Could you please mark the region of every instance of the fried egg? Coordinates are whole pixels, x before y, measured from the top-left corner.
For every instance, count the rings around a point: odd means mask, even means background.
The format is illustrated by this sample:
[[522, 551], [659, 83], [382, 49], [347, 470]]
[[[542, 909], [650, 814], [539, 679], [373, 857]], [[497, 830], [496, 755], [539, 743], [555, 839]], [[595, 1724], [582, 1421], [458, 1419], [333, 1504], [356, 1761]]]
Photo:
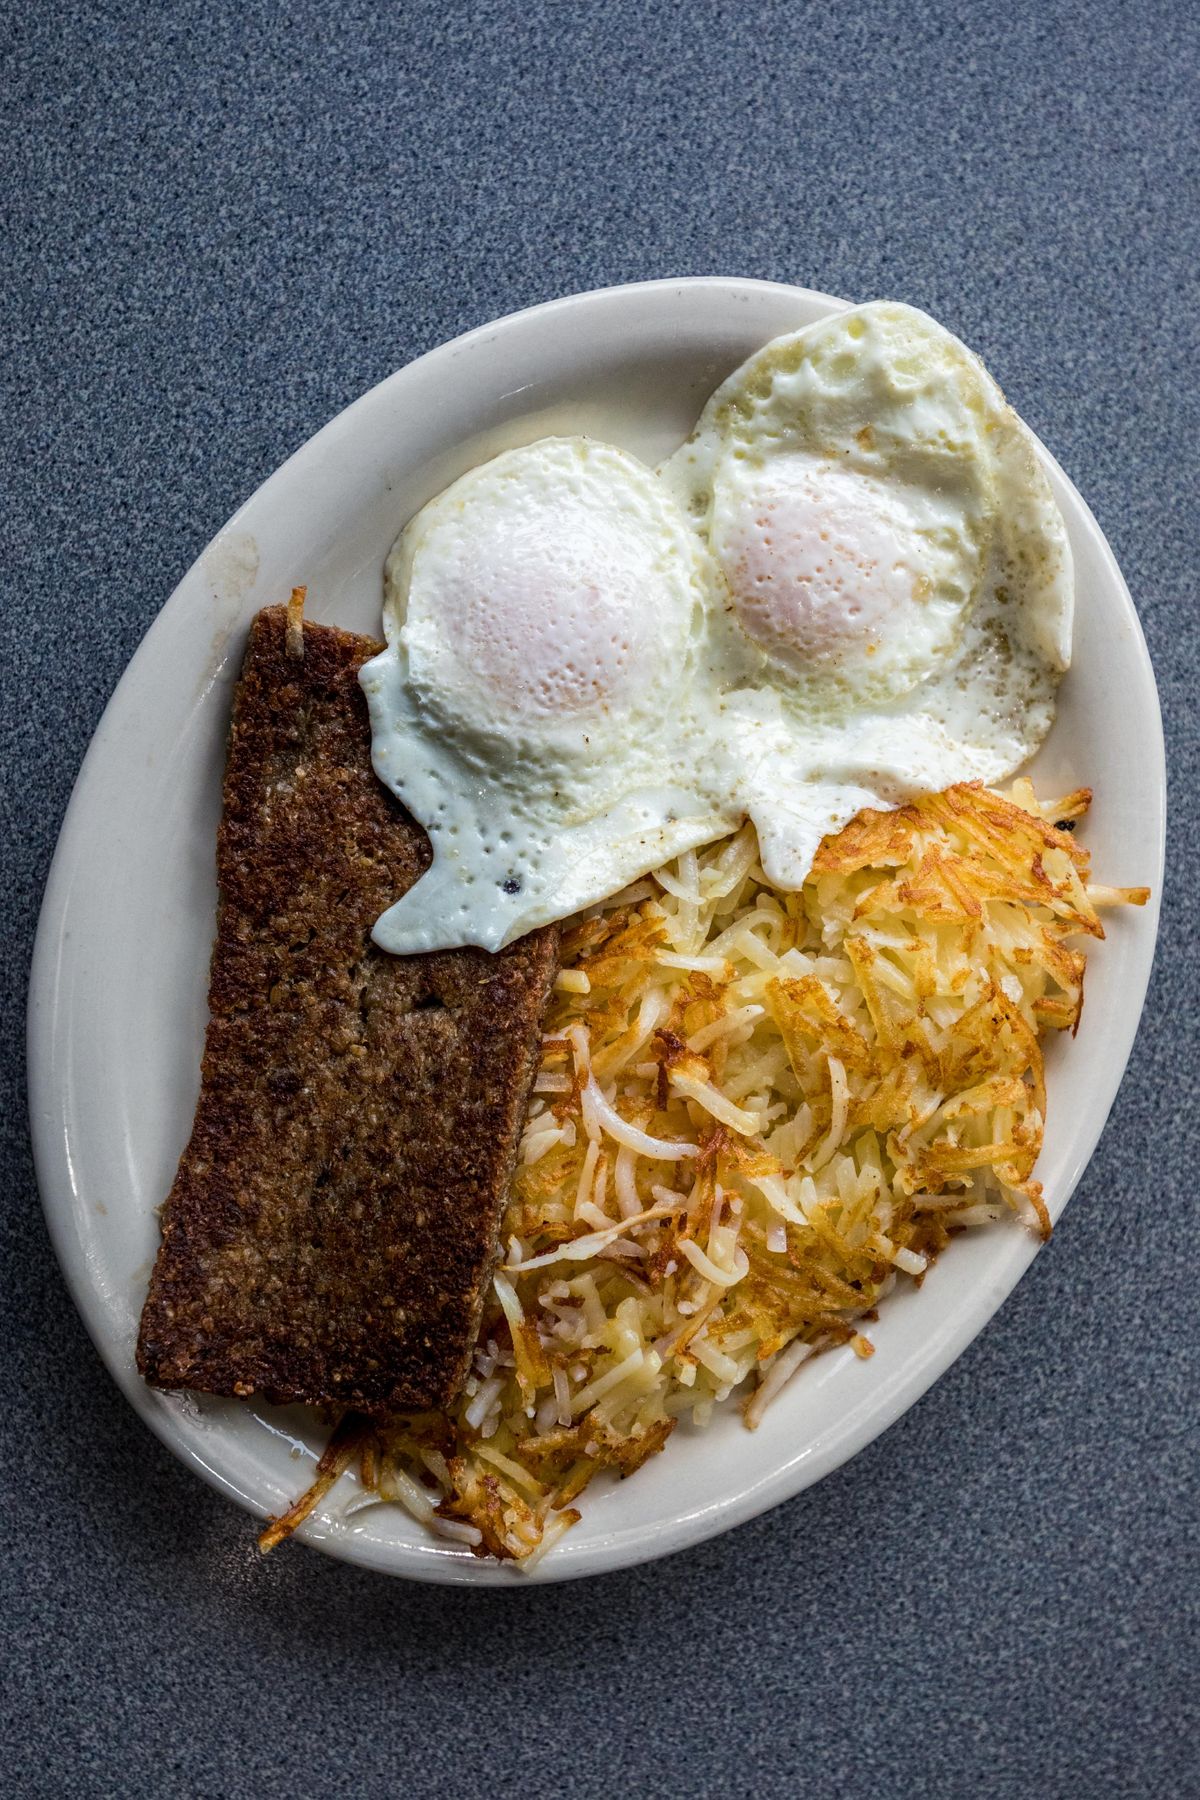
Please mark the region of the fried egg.
[[739, 801], [758, 829], [765, 873], [782, 887], [801, 886], [821, 838], [868, 805], [888, 805], [961, 779], [994, 782], [1014, 772], [1041, 743], [1053, 719], [1055, 690], [1070, 658], [1073, 580], [1067, 532], [1029, 434], [977, 357], [935, 321], [907, 305], [876, 303], [844, 312], [767, 345], [732, 374], [708, 402], [691, 438], [661, 471], [709, 554], [717, 592], [708, 660], [726, 707], [740, 718]]
[[430, 834], [433, 856], [429, 871], [378, 921], [374, 939], [389, 952], [410, 953], [471, 943], [494, 950], [531, 929], [607, 896], [644, 871], [737, 823], [732, 780], [695, 779], [704, 762], [699, 723], [706, 714], [692, 692], [705, 639], [709, 601], [704, 547], [654, 473], [624, 451], [588, 440], [559, 438], [512, 450], [464, 476], [424, 508], [399, 537], [385, 568], [385, 650], [360, 672], [371, 715], [374, 769]]
[[677, 855], [753, 819], [767, 879], [785, 889], [802, 886], [821, 838], [861, 811], [964, 780], [996, 781], [1016, 771], [1046, 735], [1071, 646], [1072, 574], [1067, 534], [1031, 437], [976, 356], [929, 317], [905, 305], [878, 303], [846, 311], [764, 346], [716, 390], [689, 440], [656, 474], [623, 450], [581, 438], [551, 438], [504, 454], [467, 474], [425, 507], [402, 532], [385, 567], [385, 651], [363, 668], [376, 771], [431, 835], [431, 868], [376, 924], [375, 941], [397, 954], [474, 944], [495, 950], [536, 926], [581, 910]]

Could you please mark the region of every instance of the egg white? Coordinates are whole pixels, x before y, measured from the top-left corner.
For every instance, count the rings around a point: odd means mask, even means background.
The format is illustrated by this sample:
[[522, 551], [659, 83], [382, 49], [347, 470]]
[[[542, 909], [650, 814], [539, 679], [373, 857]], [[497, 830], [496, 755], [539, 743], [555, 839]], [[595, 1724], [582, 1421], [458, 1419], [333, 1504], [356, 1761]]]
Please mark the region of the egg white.
[[977, 358], [932, 319], [908, 307], [883, 302], [846, 311], [765, 346], [725, 380], [660, 478], [624, 451], [579, 438], [544, 439], [474, 469], [421, 510], [399, 537], [386, 567], [385, 651], [363, 668], [376, 771], [431, 835], [429, 872], [377, 922], [375, 941], [397, 954], [474, 944], [495, 950], [538, 925], [573, 914], [678, 854], [753, 818], [768, 879], [785, 888], [803, 885], [820, 841], [866, 806], [888, 806], [959, 780], [1002, 780], [1027, 760], [1051, 726], [1057, 684], [1069, 661], [1073, 590], [1068, 538], [1031, 437]]

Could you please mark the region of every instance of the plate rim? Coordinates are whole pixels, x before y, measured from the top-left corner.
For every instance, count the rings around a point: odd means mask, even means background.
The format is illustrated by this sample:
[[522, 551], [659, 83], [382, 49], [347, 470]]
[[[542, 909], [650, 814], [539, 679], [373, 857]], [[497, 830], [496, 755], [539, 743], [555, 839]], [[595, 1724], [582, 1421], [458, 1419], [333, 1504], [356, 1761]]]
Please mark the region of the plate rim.
[[[273, 469], [201, 549], [149, 623], [105, 705], [80, 764], [61, 823], [40, 907], [30, 971], [27, 1014], [28, 1103], [37, 1185], [50, 1241], [72, 1301], [106, 1370], [137, 1415], [184, 1466], [255, 1517], [267, 1518], [269, 1508], [180, 1439], [172, 1414], [118, 1355], [71, 1235], [72, 1213], [57, 1196], [70, 1181], [70, 1162], [53, 1085], [51, 1039], [69, 893], [68, 872], [72, 840], [115, 727], [120, 700], [177, 595], [197, 575], [213, 546], [238, 529], [250, 507], [353, 423], [360, 407], [434, 358], [446, 361], [515, 321], [546, 318], [592, 302], [682, 290], [765, 291], [841, 309], [854, 303], [815, 289], [751, 277], [706, 275], [659, 278], [560, 295], [469, 328], [395, 369], [346, 405]], [[439, 1585], [522, 1587], [616, 1571], [678, 1552], [747, 1521], [811, 1486], [882, 1436], [968, 1348], [1016, 1286], [1041, 1247], [1030, 1238], [1011, 1246], [1005, 1272], [985, 1297], [970, 1295], [971, 1327], [954, 1329], [957, 1307], [922, 1356], [905, 1361], [903, 1376], [889, 1381], [887, 1405], [869, 1405], [865, 1428], [843, 1430], [835, 1444], [788, 1458], [758, 1483], [673, 1521], [667, 1542], [652, 1527], [631, 1544], [629, 1529], [579, 1546], [571, 1560], [550, 1555], [531, 1572], [453, 1554], [430, 1541], [429, 1554], [400, 1543], [385, 1549], [313, 1518], [297, 1535], [299, 1540], [360, 1568]], [[1155, 958], [1165, 859], [1166, 768], [1160, 697], [1140, 618], [1111, 547], [1086, 501], [1050, 452], [1038, 441], [1040, 451], [1079, 507], [1080, 519], [1107, 571], [1131, 630], [1130, 652], [1148, 679], [1155, 713], [1144, 722], [1153, 740], [1154, 768], [1145, 775], [1154, 797], [1158, 858], [1148, 910], [1152, 936], [1141, 990], [1128, 1008], [1129, 1047], [1104, 1084], [1108, 1097], [1086, 1152], [1077, 1157], [1057, 1200], [1059, 1217], [1093, 1156], [1132, 1055]]]

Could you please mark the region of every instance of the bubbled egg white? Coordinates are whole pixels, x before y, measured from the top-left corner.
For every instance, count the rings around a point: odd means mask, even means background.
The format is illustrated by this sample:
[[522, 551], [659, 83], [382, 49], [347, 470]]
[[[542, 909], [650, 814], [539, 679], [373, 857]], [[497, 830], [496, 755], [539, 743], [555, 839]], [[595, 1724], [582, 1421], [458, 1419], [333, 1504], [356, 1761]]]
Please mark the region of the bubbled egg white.
[[1073, 584], [1066, 530], [1028, 433], [976, 356], [932, 319], [905, 305], [877, 303], [841, 313], [767, 345], [732, 374], [710, 399], [691, 438], [661, 471], [711, 555], [720, 595], [712, 635], [711, 666], [739, 675], [724, 704], [742, 719], [738, 798], [758, 829], [766, 873], [783, 887], [802, 884], [820, 839], [866, 805], [887, 805], [958, 780], [996, 781], [1014, 772], [1042, 741], [1052, 721], [1055, 689], [1069, 661]]

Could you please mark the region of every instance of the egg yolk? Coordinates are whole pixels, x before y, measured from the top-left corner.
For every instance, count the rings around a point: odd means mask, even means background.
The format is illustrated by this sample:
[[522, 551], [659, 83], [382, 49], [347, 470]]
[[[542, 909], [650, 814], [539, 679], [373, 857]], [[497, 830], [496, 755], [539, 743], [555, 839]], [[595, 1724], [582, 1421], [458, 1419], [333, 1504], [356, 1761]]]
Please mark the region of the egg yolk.
[[645, 556], [612, 534], [581, 529], [579, 519], [557, 539], [549, 522], [536, 520], [498, 528], [488, 543], [461, 540], [437, 584], [438, 632], [445, 653], [492, 701], [531, 719], [551, 720], [601, 712], [630, 698], [646, 660], [649, 577]]
[[815, 665], [838, 669], [875, 656], [885, 639], [901, 633], [930, 586], [919, 571], [911, 542], [885, 514], [872, 484], [860, 475], [834, 467], [774, 469], [749, 488], [740, 487], [733, 519], [722, 537], [721, 558], [738, 617], [745, 630], [764, 648], [796, 666]]

